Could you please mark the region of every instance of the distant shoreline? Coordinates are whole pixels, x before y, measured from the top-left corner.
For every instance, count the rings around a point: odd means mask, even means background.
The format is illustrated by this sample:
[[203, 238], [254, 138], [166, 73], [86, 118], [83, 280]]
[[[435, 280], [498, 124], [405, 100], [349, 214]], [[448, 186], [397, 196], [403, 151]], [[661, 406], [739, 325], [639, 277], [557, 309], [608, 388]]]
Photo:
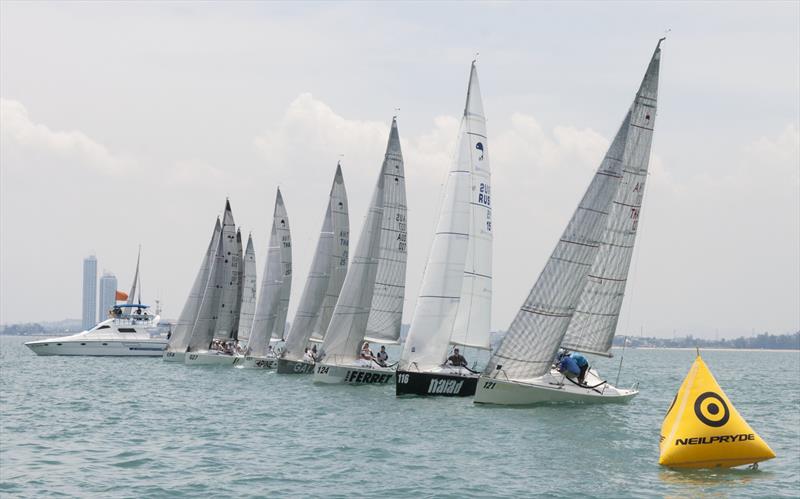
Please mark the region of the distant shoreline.
[[[770, 349], [748, 348], [732, 348], [710, 347], [701, 347], [700, 351], [730, 351], [753, 352], [800, 352], [800, 349]], [[644, 347], [640, 346], [634, 347], [629, 346], [625, 349], [640, 350], [689, 350], [691, 351], [696, 350], [696, 347]], [[624, 348], [620, 346], [614, 346], [613, 349], [617, 350], [621, 350]]]

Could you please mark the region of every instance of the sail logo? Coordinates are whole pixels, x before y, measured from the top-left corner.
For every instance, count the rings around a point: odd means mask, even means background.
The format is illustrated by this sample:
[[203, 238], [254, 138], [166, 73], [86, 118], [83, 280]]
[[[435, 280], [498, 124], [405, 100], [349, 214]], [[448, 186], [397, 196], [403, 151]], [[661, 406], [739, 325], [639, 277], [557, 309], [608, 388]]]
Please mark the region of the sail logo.
[[460, 381], [449, 379], [437, 379], [435, 378], [430, 381], [428, 389], [428, 394], [455, 394], [459, 393], [464, 383], [463, 379]]
[[703, 393], [697, 397], [694, 406], [694, 412], [698, 419], [704, 424], [715, 428], [724, 426], [728, 421], [730, 416], [730, 412], [728, 407], [724, 400], [718, 394], [709, 391]]
[[751, 433], [743, 433], [741, 434], [721, 435], [696, 437], [680, 438], [676, 439], [675, 444], [676, 446], [695, 445], [704, 445], [722, 443], [731, 443], [749, 441], [755, 441], [755, 434]]
[[478, 158], [479, 161], [483, 161], [484, 157], [484, 147], [482, 143], [481, 142], [477, 142], [475, 148], [477, 149], [476, 150], [480, 151], [480, 155]]
[[490, 192], [491, 190], [489, 185], [482, 182], [479, 186], [478, 203], [483, 205], [490, 208]]

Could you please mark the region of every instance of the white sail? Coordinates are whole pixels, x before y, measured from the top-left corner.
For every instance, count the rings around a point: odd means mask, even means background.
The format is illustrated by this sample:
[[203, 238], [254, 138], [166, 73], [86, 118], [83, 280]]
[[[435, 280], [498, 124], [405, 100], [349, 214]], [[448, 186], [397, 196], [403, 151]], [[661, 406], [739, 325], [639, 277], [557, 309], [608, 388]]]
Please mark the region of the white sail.
[[652, 58], [631, 110], [631, 125], [629, 129], [623, 158], [622, 179], [610, 210], [605, 230], [600, 240], [600, 247], [577, 306], [562, 343], [563, 348], [609, 356], [621, 309], [642, 207], [642, 203], [647, 176], [656, 111], [660, 56], [659, 47]]
[[286, 358], [294, 360], [302, 359], [305, 347], [315, 334], [321, 339], [326, 330], [348, 268], [349, 222], [347, 197], [340, 164], [337, 168], [329, 196], [327, 208], [315, 253], [290, 331], [286, 338], [284, 349]]
[[167, 352], [185, 352], [191, 339], [192, 331], [197, 320], [200, 309], [212, 271], [221, 232], [221, 220], [217, 219], [212, 237], [192, 287], [173, 330], [172, 330], [167, 348]]
[[267, 258], [263, 275], [257, 310], [248, 347], [249, 354], [258, 357], [265, 357], [268, 352], [269, 341], [274, 331], [280, 303], [284, 276], [282, 267], [281, 252], [281, 237], [278, 232], [278, 226], [281, 220], [288, 223], [280, 194], [276, 199], [270, 236]]
[[491, 177], [485, 119], [475, 62], [471, 66], [466, 103], [460, 129], [458, 148], [444, 188], [439, 218], [414, 315], [401, 358], [401, 368], [405, 369], [413, 363], [418, 370], [425, 370], [439, 366], [445, 361], [450, 343], [488, 349], [491, 317], [492, 265]]
[[141, 246], [139, 246], [139, 250], [137, 256], [137, 261], [135, 273], [129, 294], [125, 304], [133, 304], [135, 301], [135, 295], [137, 290], [137, 286], [139, 278], [139, 270], [141, 251]]
[[214, 337], [219, 338], [231, 338], [235, 331], [234, 326], [238, 317], [239, 303], [239, 285], [241, 277], [241, 259], [240, 244], [237, 244], [237, 234], [229, 201], [226, 200], [222, 229], [222, 253], [223, 257], [221, 263], [221, 295]]
[[276, 339], [284, 339], [287, 315], [291, 292], [292, 276], [292, 250], [291, 235], [288, 216], [280, 189], [278, 189], [276, 202], [275, 217], [275, 227], [279, 245], [281, 282], [280, 294], [275, 321], [271, 336]]
[[240, 228], [236, 230], [236, 254], [238, 258], [240, 273], [238, 281], [238, 285], [236, 299], [232, 313], [234, 316], [234, 322], [231, 330], [230, 337], [235, 340], [238, 340], [239, 327], [241, 315], [241, 310], [244, 293], [244, 254]]
[[[355, 360], [366, 334], [368, 322], [371, 316], [378, 272], [383, 259], [393, 259], [405, 262], [405, 254], [398, 251], [400, 240], [390, 251], [382, 252], [382, 244], [384, 231], [384, 196], [387, 189], [386, 182], [395, 183], [394, 175], [396, 160], [401, 157], [396, 121], [394, 119], [385, 157], [358, 243], [323, 342], [321, 357], [330, 362], [346, 362]], [[394, 309], [387, 308], [387, 313], [393, 313]], [[388, 306], [397, 306], [392, 303], [387, 303]], [[399, 233], [395, 229], [395, 237]], [[399, 320], [397, 324], [399, 334]]]
[[382, 171], [384, 177], [383, 208], [378, 265], [371, 306], [365, 336], [366, 340], [384, 343], [398, 343], [404, 302], [407, 255], [407, 209], [403, 159], [396, 122], [393, 120]]
[[[548, 372], [564, 337], [599, 251], [605, 231], [608, 217], [625, 169], [630, 162], [629, 133], [646, 125], [642, 111], [639, 95], [655, 97], [654, 79], [646, 75], [637, 95], [595, 176], [571, 220], [523, 305], [512, 322], [500, 346], [490, 359], [484, 374], [491, 375], [495, 370], [504, 372], [504, 378], [519, 380], [538, 377]], [[648, 73], [658, 68], [659, 49], [652, 58], [657, 62], [649, 66]]]
[[241, 341], [248, 341], [251, 329], [254, 319], [254, 315], [256, 304], [257, 282], [256, 260], [252, 237], [250, 234], [247, 243], [246, 250], [244, 254], [243, 263], [242, 295], [237, 338]]
[[207, 351], [215, 334], [222, 296], [223, 287], [226, 271], [224, 262], [226, 258], [224, 251], [224, 222], [214, 253], [208, 281], [203, 295], [197, 318], [193, 327], [186, 352]]

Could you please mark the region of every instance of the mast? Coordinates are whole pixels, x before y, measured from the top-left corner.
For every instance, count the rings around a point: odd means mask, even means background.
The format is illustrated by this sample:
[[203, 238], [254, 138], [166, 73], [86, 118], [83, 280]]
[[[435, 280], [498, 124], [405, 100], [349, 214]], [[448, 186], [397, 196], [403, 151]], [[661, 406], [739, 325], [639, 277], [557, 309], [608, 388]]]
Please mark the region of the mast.
[[[367, 331], [368, 322], [373, 311], [372, 307], [376, 287], [386, 284], [376, 284], [378, 273], [381, 263], [393, 258], [402, 262], [402, 280], [404, 286], [405, 262], [405, 247], [402, 254], [399, 250], [401, 241], [395, 240], [392, 252], [382, 251], [383, 234], [390, 229], [384, 229], [385, 195], [388, 189], [401, 189], [400, 178], [395, 176], [395, 165], [401, 156], [396, 121], [394, 119], [383, 163], [364, 224], [362, 232], [324, 339], [321, 356], [346, 361], [355, 359]], [[384, 316], [394, 318], [395, 308], [387, 308]], [[395, 238], [401, 233], [397, 226], [387, 226], [392, 228]], [[399, 203], [399, 195], [393, 193], [391, 203]], [[386, 303], [390, 307], [396, 307], [395, 303]], [[393, 275], [391, 283], [399, 278]], [[397, 334], [399, 337], [399, 320], [397, 326]], [[379, 299], [384, 301], [386, 294]], [[396, 266], [393, 271], [399, 271]], [[387, 183], [394, 184], [387, 187]]]
[[[538, 279], [511, 324], [500, 346], [493, 354], [485, 370], [486, 375], [502, 370], [508, 379], [527, 379], [540, 376], [548, 372], [564, 337], [601, 246], [609, 213], [623, 177], [623, 171], [630, 162], [629, 135], [643, 126], [643, 109], [635, 101], [629, 110], [606, 155]], [[653, 56], [658, 59], [659, 50]]]
[[588, 277], [576, 309], [562, 343], [564, 348], [611, 357], [612, 343], [617, 327], [642, 209], [642, 204], [648, 171], [653, 131], [656, 115], [661, 38], [658, 43], [636, 96], [631, 113], [631, 127], [628, 133], [625, 149], [621, 183], [609, 212], [606, 228], [600, 240], [601, 245]]
[[[303, 358], [304, 349], [315, 332], [321, 339], [330, 320], [330, 316], [337, 299], [348, 268], [349, 222], [347, 197], [340, 164], [338, 164], [329, 195], [327, 207], [315, 253], [296, 312], [284, 346], [284, 356], [289, 359], [298, 360]], [[330, 302], [330, 314], [326, 308]]]
[[404, 369], [413, 363], [420, 370], [435, 368], [443, 363], [451, 344], [488, 349], [491, 317], [492, 265], [491, 177], [486, 126], [476, 65], [474, 60], [471, 65], [466, 101], [459, 134], [459, 144], [443, 190], [439, 218], [410, 330], [401, 357], [400, 367]]

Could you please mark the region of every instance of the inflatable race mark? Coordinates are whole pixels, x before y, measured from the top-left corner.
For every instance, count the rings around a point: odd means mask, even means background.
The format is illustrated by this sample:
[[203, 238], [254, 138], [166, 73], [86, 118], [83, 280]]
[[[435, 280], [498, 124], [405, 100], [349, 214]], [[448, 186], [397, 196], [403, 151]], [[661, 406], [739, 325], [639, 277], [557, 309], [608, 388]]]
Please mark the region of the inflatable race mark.
[[737, 411], [720, 387], [699, 354], [696, 359], [668, 410], [662, 425], [659, 464], [677, 468], [700, 468], [731, 467], [760, 462], [775, 457], [774, 452], [753, 430]]

